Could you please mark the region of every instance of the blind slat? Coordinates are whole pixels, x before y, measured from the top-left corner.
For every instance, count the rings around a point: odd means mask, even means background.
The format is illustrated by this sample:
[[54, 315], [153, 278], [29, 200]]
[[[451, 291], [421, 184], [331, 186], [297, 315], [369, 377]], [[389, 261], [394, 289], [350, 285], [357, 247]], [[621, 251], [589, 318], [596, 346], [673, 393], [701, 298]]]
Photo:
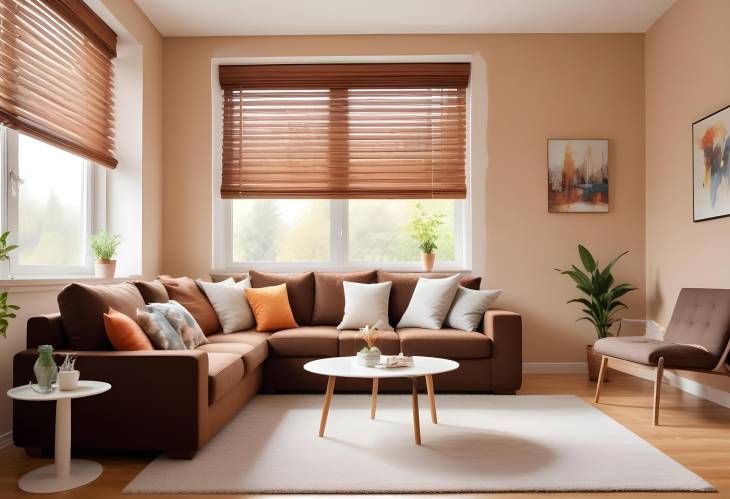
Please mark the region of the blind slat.
[[105, 166], [114, 168], [117, 162], [114, 156], [113, 73], [112, 61], [116, 50], [116, 35], [82, 0], [0, 0], [0, 123]]

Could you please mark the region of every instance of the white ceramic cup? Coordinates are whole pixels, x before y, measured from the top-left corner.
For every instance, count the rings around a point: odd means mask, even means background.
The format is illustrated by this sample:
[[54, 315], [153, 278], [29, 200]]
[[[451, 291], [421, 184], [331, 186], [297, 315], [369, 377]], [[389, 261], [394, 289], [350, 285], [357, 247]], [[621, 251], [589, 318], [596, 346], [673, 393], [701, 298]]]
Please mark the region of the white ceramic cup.
[[72, 371], [58, 371], [58, 386], [61, 391], [70, 391], [75, 390], [78, 386], [79, 379], [80, 373], [77, 369]]

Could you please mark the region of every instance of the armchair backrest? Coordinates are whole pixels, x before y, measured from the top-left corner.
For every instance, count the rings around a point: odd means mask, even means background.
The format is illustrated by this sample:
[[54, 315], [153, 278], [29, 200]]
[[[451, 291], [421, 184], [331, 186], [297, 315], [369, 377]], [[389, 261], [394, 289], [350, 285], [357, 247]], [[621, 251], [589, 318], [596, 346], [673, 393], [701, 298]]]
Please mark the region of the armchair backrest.
[[723, 355], [730, 340], [730, 289], [683, 288], [680, 292], [669, 324], [664, 335], [664, 340], [676, 343], [698, 345], [703, 347], [719, 359]]

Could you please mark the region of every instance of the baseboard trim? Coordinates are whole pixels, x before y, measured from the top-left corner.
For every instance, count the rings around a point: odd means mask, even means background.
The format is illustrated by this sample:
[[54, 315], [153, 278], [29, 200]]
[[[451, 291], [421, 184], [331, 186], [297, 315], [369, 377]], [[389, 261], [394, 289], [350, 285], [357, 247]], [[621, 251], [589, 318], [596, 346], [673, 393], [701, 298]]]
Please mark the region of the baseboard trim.
[[587, 363], [583, 362], [563, 363], [531, 363], [523, 363], [523, 373], [528, 374], [577, 374], [587, 373]]
[[12, 431], [7, 432], [7, 433], [0, 435], [0, 450], [13, 442], [13, 435]]

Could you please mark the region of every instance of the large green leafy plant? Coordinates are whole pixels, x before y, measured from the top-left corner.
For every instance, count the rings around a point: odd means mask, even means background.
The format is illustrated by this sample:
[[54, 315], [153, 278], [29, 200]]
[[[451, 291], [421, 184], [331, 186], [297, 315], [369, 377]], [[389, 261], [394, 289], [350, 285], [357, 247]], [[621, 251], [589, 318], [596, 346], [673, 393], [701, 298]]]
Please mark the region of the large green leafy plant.
[[430, 214], [426, 212], [421, 203], [416, 203], [417, 212], [411, 221], [409, 229], [411, 237], [417, 241], [422, 252], [427, 254], [432, 253], [437, 247], [436, 242], [438, 239], [438, 228], [444, 223], [445, 213], [436, 213]]
[[[16, 317], [15, 311], [20, 310], [19, 306], [7, 303], [8, 291], [0, 292], [0, 336], [5, 338], [7, 335], [7, 330], [9, 323], [9, 319], [12, 319]], [[6, 261], [10, 260], [9, 253], [19, 247], [16, 245], [8, 245], [7, 240], [10, 233], [11, 232], [7, 231], [0, 235], [0, 261]]]
[[621, 253], [601, 270], [599, 263], [584, 246], [578, 244], [578, 250], [583, 269], [579, 269], [576, 265], [572, 265], [570, 270], [554, 269], [562, 274], [568, 276], [575, 282], [576, 286], [586, 297], [570, 299], [567, 303], [578, 303], [584, 306], [582, 310], [585, 315], [576, 320], [590, 321], [595, 327], [598, 339], [608, 337], [612, 324], [616, 322], [615, 313], [620, 310], [629, 308], [618, 299], [637, 288], [629, 284], [614, 284], [614, 278], [611, 272], [618, 260], [628, 252]]

